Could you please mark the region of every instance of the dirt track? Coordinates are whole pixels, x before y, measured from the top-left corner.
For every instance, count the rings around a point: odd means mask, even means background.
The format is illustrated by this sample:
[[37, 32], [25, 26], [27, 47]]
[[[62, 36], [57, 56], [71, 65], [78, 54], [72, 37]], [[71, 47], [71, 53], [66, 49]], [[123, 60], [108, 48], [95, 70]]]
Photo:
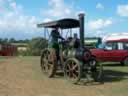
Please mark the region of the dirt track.
[[0, 63], [0, 96], [127, 96], [128, 94], [128, 82], [127, 80], [122, 82], [121, 81], [115, 82], [107, 82], [103, 84], [97, 85], [91, 85], [93, 84], [87, 85], [75, 85], [71, 84], [68, 82], [62, 77], [55, 78], [53, 79], [49, 79], [43, 75], [40, 69], [39, 57], [16, 57], [14, 58], [9, 58], [5, 59], [1, 62]]

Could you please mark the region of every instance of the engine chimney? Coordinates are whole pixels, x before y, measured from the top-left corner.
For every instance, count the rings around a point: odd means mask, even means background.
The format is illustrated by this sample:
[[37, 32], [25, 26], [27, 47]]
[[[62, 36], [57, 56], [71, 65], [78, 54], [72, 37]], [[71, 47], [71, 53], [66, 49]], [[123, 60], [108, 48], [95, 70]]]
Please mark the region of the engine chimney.
[[80, 46], [83, 47], [84, 47], [84, 13], [80, 13], [79, 15], [79, 19], [80, 29], [79, 33], [80, 31]]

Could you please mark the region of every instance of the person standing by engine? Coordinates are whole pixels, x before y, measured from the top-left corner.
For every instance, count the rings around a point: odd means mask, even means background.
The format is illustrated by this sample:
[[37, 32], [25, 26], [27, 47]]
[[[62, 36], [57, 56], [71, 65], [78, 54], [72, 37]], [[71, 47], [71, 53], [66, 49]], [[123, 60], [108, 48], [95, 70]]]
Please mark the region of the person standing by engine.
[[58, 39], [64, 40], [64, 39], [60, 34], [57, 28], [56, 28], [52, 30], [51, 33], [51, 41], [52, 49], [53, 47], [56, 51], [57, 60], [59, 60], [59, 43]]
[[73, 43], [74, 48], [78, 48], [80, 45], [80, 40], [78, 38], [77, 33], [74, 33], [73, 41], [74, 45]]

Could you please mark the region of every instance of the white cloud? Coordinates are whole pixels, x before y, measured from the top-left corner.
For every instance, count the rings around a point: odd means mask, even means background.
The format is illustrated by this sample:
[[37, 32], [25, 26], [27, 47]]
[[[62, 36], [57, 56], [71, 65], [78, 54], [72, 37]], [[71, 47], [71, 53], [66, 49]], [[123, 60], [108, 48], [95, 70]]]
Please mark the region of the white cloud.
[[55, 17], [61, 17], [65, 15], [70, 15], [71, 13], [71, 9], [65, 4], [63, 0], [50, 0], [49, 5], [50, 3], [51, 9], [50, 8], [47, 12], [48, 15], [51, 15]]
[[117, 14], [121, 16], [128, 16], [128, 4], [126, 5], [118, 5], [117, 10]]
[[45, 22], [49, 22], [53, 20], [49, 18], [48, 18], [46, 18], [42, 21]]
[[113, 24], [111, 23], [113, 23], [111, 19], [105, 19], [107, 20], [101, 19], [96, 19], [98, 20], [90, 21], [88, 23], [88, 29], [91, 30], [99, 30], [109, 26]]
[[[15, 0], [0, 0], [0, 38], [3, 37], [14, 37], [18, 38], [18, 35], [24, 38], [24, 36], [28, 37], [33, 36], [41, 36], [36, 34], [39, 34], [37, 33], [38, 31], [40, 35], [41, 33], [41, 29], [38, 29], [36, 25], [38, 23], [39, 23], [36, 17], [35, 16], [31, 16], [24, 14], [24, 9], [22, 5], [17, 4]], [[45, 22], [50, 21], [54, 18], [70, 17], [74, 17], [78, 12], [77, 8], [74, 7], [77, 7], [72, 4], [74, 3], [70, 4], [68, 1], [66, 4], [64, 0], [48, 0], [49, 4], [48, 9], [43, 10], [44, 14], [43, 13], [43, 17], [46, 17], [43, 21]], [[44, 15], [45, 13], [45, 16]]]
[[42, 12], [44, 16], [45, 14], [46, 18], [47, 16], [52, 17], [58, 18], [69, 17], [73, 17], [77, 14], [75, 13], [79, 13], [76, 11], [78, 11], [76, 7], [72, 4], [68, 4], [63, 0], [49, 0], [49, 6], [50, 8], [45, 11], [43, 10]]
[[20, 35], [25, 34], [33, 34], [37, 32], [39, 30], [36, 27], [37, 22], [37, 18], [34, 16], [30, 16], [26, 15], [23, 13], [23, 9], [21, 5], [17, 5], [17, 3], [13, 0], [0, 0], [0, 2], [3, 2], [1, 3], [0, 4], [0, 8], [3, 8], [0, 11], [1, 11], [0, 16], [0, 34], [2, 34], [7, 33], [8, 35], [8, 36], [15, 33]]
[[97, 3], [96, 6], [97, 9], [104, 9], [104, 7], [101, 3]]

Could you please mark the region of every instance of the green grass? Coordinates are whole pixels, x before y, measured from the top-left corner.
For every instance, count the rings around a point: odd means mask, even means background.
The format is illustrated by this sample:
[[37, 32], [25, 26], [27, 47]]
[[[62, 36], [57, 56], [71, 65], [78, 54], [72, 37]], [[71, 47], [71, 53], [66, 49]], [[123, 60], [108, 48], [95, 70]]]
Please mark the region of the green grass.
[[123, 66], [119, 63], [115, 62], [105, 62], [104, 64], [103, 62], [104, 74], [104, 81], [107, 82], [120, 82], [121, 81], [128, 82], [128, 66]]

